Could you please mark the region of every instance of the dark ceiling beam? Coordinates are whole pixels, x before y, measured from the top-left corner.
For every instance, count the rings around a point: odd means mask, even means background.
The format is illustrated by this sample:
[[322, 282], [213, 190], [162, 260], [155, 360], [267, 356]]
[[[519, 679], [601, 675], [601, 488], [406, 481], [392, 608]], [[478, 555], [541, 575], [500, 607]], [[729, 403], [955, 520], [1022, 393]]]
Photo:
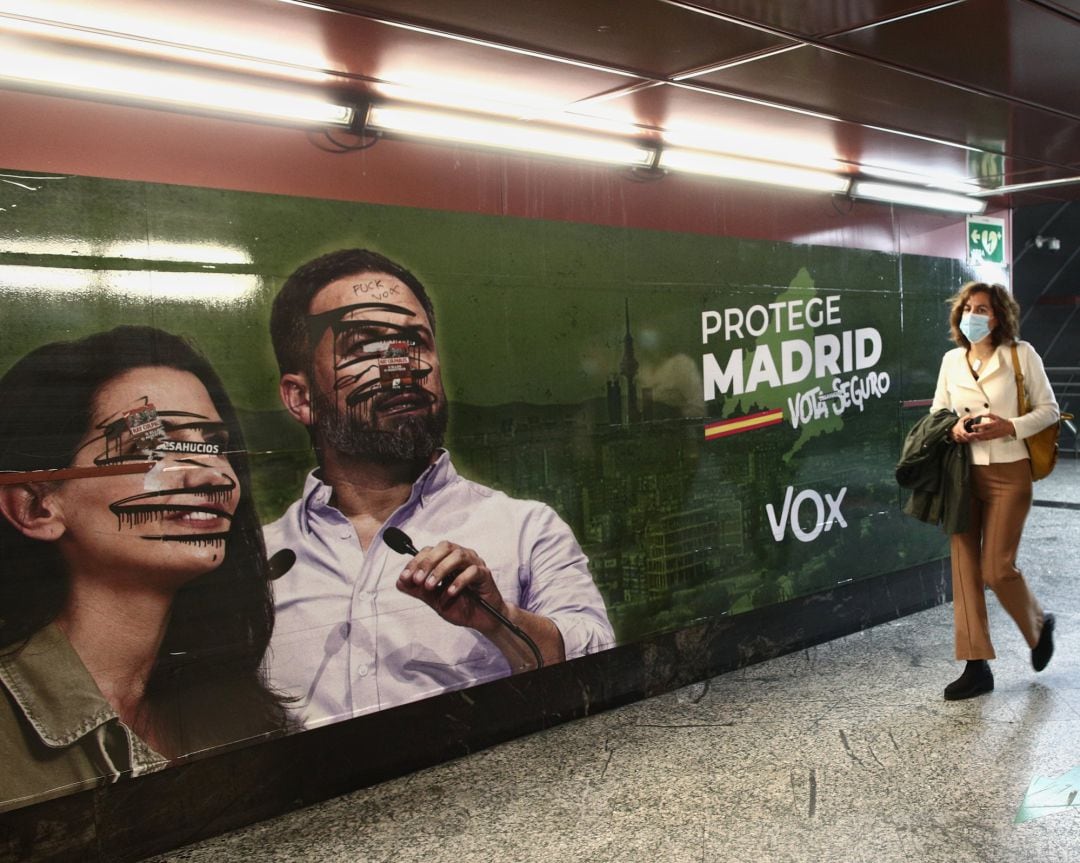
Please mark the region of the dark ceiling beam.
[[[766, 25], [726, 13], [721, 13], [688, 0], [658, 0], [658, 2], [688, 11], [747, 27], [781, 38], [792, 40], [821, 50], [856, 59], [949, 87], [973, 95], [997, 99], [1034, 110], [1040, 111], [1075, 122], [1080, 122], [1080, 115], [1010, 94], [930, 74], [904, 64], [882, 59], [860, 50], [837, 46], [819, 37], [799, 35], [770, 25]], [[909, 17], [913, 14], [925, 14], [955, 5], [966, 0], [951, 0], [946, 3], [938, 3], [878, 22], [875, 26]], [[859, 28], [852, 28], [839, 34], [853, 32]]]

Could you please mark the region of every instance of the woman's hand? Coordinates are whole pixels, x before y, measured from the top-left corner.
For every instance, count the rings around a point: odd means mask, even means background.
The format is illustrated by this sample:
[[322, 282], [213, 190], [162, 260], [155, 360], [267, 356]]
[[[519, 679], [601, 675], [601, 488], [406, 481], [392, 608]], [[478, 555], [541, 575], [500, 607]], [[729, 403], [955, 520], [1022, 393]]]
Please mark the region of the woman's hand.
[[973, 435], [967, 431], [964, 427], [965, 418], [961, 417], [950, 430], [950, 435], [953, 441], [959, 443], [968, 443], [973, 439]]
[[968, 439], [983, 441], [1015, 436], [1015, 428], [1012, 422], [994, 414], [989, 413], [979, 417], [979, 421], [974, 427]]

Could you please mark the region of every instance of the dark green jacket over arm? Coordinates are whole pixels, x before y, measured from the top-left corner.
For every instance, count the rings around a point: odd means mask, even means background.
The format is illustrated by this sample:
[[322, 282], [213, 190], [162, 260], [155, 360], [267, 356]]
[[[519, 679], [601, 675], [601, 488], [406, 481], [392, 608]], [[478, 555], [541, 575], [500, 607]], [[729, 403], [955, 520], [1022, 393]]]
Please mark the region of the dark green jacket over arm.
[[967, 530], [970, 502], [968, 481], [969, 463], [969, 446], [952, 442], [948, 433], [959, 417], [951, 410], [944, 409], [925, 416], [916, 423], [906, 437], [900, 459], [896, 468], [896, 479], [900, 486], [911, 490], [912, 494], [903, 511], [922, 521], [940, 525], [947, 534], [961, 533]]

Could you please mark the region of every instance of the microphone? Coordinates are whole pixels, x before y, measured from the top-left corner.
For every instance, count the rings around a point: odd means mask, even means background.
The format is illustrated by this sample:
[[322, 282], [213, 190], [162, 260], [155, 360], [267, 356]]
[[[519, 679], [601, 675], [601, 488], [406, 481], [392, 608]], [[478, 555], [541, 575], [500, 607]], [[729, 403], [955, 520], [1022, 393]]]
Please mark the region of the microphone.
[[395, 527], [387, 527], [383, 534], [383, 540], [391, 549], [400, 554], [406, 554], [415, 556], [419, 553], [413, 544], [409, 536], [399, 529]]
[[294, 566], [296, 559], [296, 554], [292, 549], [286, 548], [282, 548], [271, 556], [268, 562], [270, 579], [275, 580], [280, 578], [288, 572]]
[[[533, 654], [537, 669], [544, 667], [543, 657], [538, 647], [531, 637], [480, 596], [469, 585], [464, 588], [470, 594], [470, 598], [482, 607], [513, 634], [523, 641]], [[400, 554], [407, 554], [415, 557], [419, 553], [409, 536], [403, 531], [396, 527], [391, 526], [386, 528], [383, 533], [383, 540], [392, 550]], [[453, 580], [453, 576], [447, 576], [441, 580], [435, 589], [437, 593], [441, 593]]]
[[[401, 530], [395, 527], [387, 527], [383, 534], [383, 540], [391, 549], [400, 554], [415, 556], [419, 554], [410, 537]], [[435, 592], [440, 595], [453, 580], [452, 576], [446, 576], [436, 585]]]

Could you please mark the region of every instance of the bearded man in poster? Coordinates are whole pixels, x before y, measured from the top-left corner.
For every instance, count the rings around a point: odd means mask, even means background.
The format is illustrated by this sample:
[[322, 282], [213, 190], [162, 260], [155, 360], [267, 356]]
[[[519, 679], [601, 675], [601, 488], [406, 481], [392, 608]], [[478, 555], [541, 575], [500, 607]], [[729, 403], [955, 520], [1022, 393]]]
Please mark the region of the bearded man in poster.
[[280, 395], [289, 414], [308, 429], [320, 466], [307, 477], [302, 497], [264, 531], [269, 553], [293, 563], [275, 583], [276, 620], [273, 642], [272, 683], [295, 699], [294, 710], [306, 728], [332, 722], [601, 650], [614, 645], [614, 636], [586, 558], [568, 526], [544, 503], [514, 499], [458, 475], [442, 443], [448, 411], [435, 339], [435, 313], [425, 287], [410, 271], [377, 253], [359, 248], [333, 252], [302, 265], [287, 280], [273, 303], [271, 333], [280, 371]]

